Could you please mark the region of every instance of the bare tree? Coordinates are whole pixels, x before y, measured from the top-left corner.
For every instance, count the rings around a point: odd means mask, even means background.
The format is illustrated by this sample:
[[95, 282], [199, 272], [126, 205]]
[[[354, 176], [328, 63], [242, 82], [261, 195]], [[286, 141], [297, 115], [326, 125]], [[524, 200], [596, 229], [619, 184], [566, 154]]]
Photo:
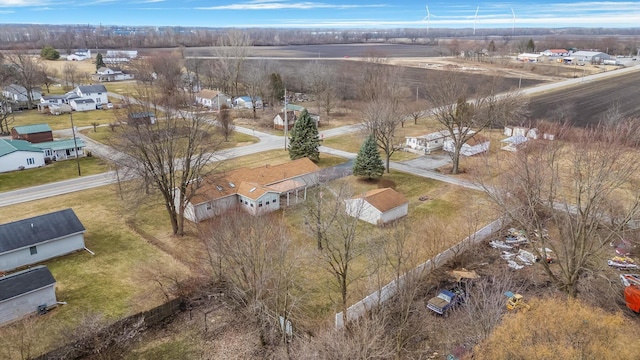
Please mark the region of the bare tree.
[[25, 89], [25, 95], [27, 99], [27, 105], [28, 109], [33, 109], [34, 101], [33, 97], [35, 89], [43, 83], [42, 74], [38, 57], [30, 55], [26, 51], [18, 50], [10, 52], [7, 56], [7, 60], [9, 64], [11, 64], [15, 71], [15, 81]]
[[70, 87], [72, 88], [76, 86], [77, 79], [78, 75], [76, 66], [73, 63], [69, 62], [64, 65], [62, 70], [65, 82], [65, 85]]
[[239, 30], [229, 30], [225, 35], [219, 38], [218, 46], [216, 49], [216, 55], [218, 59], [218, 71], [226, 84], [225, 89], [232, 91], [233, 96], [239, 96], [239, 84], [244, 62], [248, 54], [248, 48], [251, 44], [251, 39], [248, 32]]
[[293, 313], [296, 307], [296, 295], [299, 284], [299, 251], [294, 252], [284, 224], [277, 214], [264, 214], [255, 217], [239, 209], [236, 212], [232, 211], [223, 218], [215, 220], [201, 230], [201, 237], [205, 245], [211, 269], [231, 284], [235, 300], [248, 310], [257, 323], [263, 345], [282, 343], [288, 344], [287, 338], [292, 335], [287, 324], [295, 318]]
[[399, 147], [396, 144], [395, 132], [401, 121], [402, 116], [399, 112], [399, 103], [386, 99], [380, 99], [382, 100], [372, 101], [366, 104], [363, 110], [363, 126], [365, 131], [374, 137], [378, 146], [385, 153], [385, 164], [387, 173], [390, 173], [390, 158]]
[[448, 134], [446, 135], [453, 141], [453, 151], [449, 153], [453, 161], [452, 174], [459, 174], [459, 162], [463, 145], [473, 137], [487, 127], [501, 120], [519, 118], [524, 115], [528, 102], [519, 92], [511, 92], [500, 94], [495, 94], [495, 84], [487, 84], [482, 93], [476, 94], [475, 98], [471, 99], [471, 93], [466, 81], [458, 75], [451, 75], [432, 85], [427, 92], [427, 97], [432, 108], [431, 113]]
[[122, 168], [131, 173], [141, 185], [155, 189], [160, 193], [171, 222], [173, 233], [177, 235], [184, 235], [184, 212], [188, 202], [196, 193], [199, 179], [208, 171], [207, 165], [218, 147], [219, 141], [214, 137], [215, 131], [211, 122], [205, 115], [191, 111], [166, 108], [160, 114], [156, 110], [158, 106], [153, 97], [154, 92], [143, 88], [138, 88], [138, 100], [131, 101], [126, 108], [126, 112], [120, 115], [121, 123], [129, 121], [128, 114], [141, 111], [155, 113], [158, 120], [154, 125], [149, 122], [134, 122], [120, 128], [118, 135], [111, 145], [123, 155], [117, 160]]
[[[524, 229], [530, 238], [537, 240], [533, 251], [541, 258], [546, 259], [545, 248], [551, 249], [556, 260], [553, 267], [543, 260], [539, 263], [554, 284], [572, 297], [577, 297], [580, 284], [588, 274], [597, 274], [603, 267], [602, 249], [614, 239], [618, 238], [631, 221], [637, 220], [640, 210], [640, 193], [636, 184], [640, 166], [634, 159], [637, 150], [639, 133], [637, 126], [608, 125], [582, 130], [565, 131], [558, 135], [563, 141], [539, 141], [528, 145], [513, 157], [503, 178], [494, 185], [486, 187], [491, 198], [520, 228]], [[629, 135], [631, 130], [636, 132]]]
[[253, 117], [256, 118], [257, 105], [260, 99], [264, 99], [269, 89], [269, 75], [274, 72], [271, 69], [271, 64], [264, 61], [258, 61], [256, 62], [252, 62], [251, 66], [243, 72], [241, 79], [243, 83], [243, 87], [251, 102]]
[[224, 141], [227, 142], [229, 141], [229, 138], [233, 133], [235, 129], [235, 125], [233, 124], [233, 120], [231, 117], [230, 110], [226, 104], [222, 104], [219, 110], [217, 122], [221, 132], [224, 137]]
[[48, 68], [45, 64], [41, 64], [40, 70], [41, 74], [40, 77], [42, 78], [42, 82], [43, 84], [46, 88], [47, 93], [51, 92], [50, 91], [50, 87], [51, 85], [56, 83], [57, 71], [56, 69]]
[[328, 117], [335, 104], [337, 98], [335, 86], [336, 78], [336, 74], [326, 65], [319, 62], [310, 62], [305, 68], [304, 72], [307, 85], [311, 90], [315, 97], [319, 113], [323, 110]]
[[321, 205], [333, 210], [318, 215], [322, 218], [320, 222], [321, 236], [323, 241], [320, 256], [325, 269], [331, 274], [333, 282], [340, 294], [340, 305], [344, 325], [347, 326], [347, 316], [349, 288], [352, 282], [364, 275], [364, 270], [359, 270], [352, 268], [353, 263], [363, 252], [364, 239], [358, 217], [362, 210], [361, 206], [348, 211], [344, 203], [351, 195], [346, 184], [342, 183], [335, 187], [324, 186], [320, 188], [322, 199]]
[[175, 107], [179, 107], [184, 105], [188, 102], [185, 97], [192, 93], [194, 87], [189, 87], [184, 91], [182, 75], [182, 60], [177, 52], [170, 54], [161, 54], [144, 59], [148, 62], [156, 77], [155, 85], [161, 95], [158, 100], [160, 104]]

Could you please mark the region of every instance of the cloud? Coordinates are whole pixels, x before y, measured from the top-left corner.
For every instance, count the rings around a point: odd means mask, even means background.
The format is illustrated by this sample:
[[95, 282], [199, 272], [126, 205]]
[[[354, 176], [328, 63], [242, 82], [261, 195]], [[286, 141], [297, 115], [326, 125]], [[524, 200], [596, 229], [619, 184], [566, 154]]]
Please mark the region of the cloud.
[[388, 5], [381, 4], [359, 5], [337, 4], [333, 4], [314, 2], [287, 2], [279, 0], [255, 0], [250, 2], [204, 7], [197, 7], [198, 10], [271, 10], [294, 9], [302, 10], [315, 9], [345, 9], [368, 8], [374, 8], [385, 7]]
[[45, 0], [0, 0], [0, 7], [25, 7], [40, 6], [45, 5], [50, 3], [49, 1]]
[[164, 2], [167, 0], [145, 0], [143, 1], [138, 2], [140, 3], [155, 3]]

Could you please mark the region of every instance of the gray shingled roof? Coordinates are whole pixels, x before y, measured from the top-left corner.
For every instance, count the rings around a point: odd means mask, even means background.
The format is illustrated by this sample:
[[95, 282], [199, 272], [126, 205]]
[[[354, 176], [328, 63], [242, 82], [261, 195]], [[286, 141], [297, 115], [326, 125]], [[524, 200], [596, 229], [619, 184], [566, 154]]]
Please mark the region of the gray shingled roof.
[[106, 93], [107, 91], [106, 87], [105, 86], [100, 84], [95, 84], [97, 85], [82, 85], [78, 86], [78, 88], [83, 94], [90, 93]]
[[56, 283], [54, 277], [46, 266], [38, 266], [3, 277], [0, 277], [0, 302], [10, 299], [28, 292], [40, 289], [44, 287], [50, 286]]
[[65, 236], [85, 231], [84, 227], [71, 208], [59, 211], [34, 217], [0, 225], [0, 253], [2, 253], [26, 247]]

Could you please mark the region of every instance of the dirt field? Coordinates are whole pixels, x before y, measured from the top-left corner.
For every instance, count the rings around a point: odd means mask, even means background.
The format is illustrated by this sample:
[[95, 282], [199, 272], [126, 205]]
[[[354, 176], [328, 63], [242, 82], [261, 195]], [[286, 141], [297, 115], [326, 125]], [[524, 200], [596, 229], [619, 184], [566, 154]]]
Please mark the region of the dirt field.
[[578, 86], [536, 96], [531, 99], [530, 107], [531, 111], [531, 119], [535, 120], [539, 119], [556, 120], [558, 111], [564, 111], [573, 122], [581, 126], [597, 123], [601, 118], [602, 114], [613, 106], [617, 106], [624, 115], [631, 117], [640, 117], [640, 86], [640, 71], [620, 76], [612, 77], [596, 82], [587, 82]]

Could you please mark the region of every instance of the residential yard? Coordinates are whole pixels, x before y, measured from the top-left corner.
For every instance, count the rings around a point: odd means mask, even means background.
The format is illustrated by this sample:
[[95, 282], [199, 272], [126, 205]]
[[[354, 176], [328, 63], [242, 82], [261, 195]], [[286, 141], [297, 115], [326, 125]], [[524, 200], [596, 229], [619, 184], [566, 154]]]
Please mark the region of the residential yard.
[[[98, 314], [110, 321], [157, 306], [167, 300], [154, 280], [154, 267], [160, 264], [165, 271], [170, 271], [179, 278], [187, 276], [188, 272], [185, 266], [147, 241], [133, 228], [128, 225], [129, 214], [116, 194], [117, 187], [114, 185], [1, 208], [0, 215], [4, 223], [66, 208], [72, 208], [86, 228], [85, 239], [86, 245], [95, 255], [82, 251], [45, 262], [57, 281], [56, 289], [57, 299], [68, 304], [59, 306], [45, 316], [34, 318], [34, 323], [29, 331], [34, 337], [25, 341], [33, 341], [31, 353], [36, 354], [59, 345], [59, 341], [68, 341], [69, 327], [75, 327], [86, 317]], [[0, 340], [5, 347], [19, 346], [17, 338], [10, 338], [11, 327], [2, 327], [0, 331]], [[170, 232], [170, 226], [163, 216], [151, 219], [159, 232]], [[136, 217], [144, 219], [157, 214], [150, 212], [137, 213]], [[21, 358], [15, 352], [13, 358]]]
[[[7, 191], [50, 183], [75, 178], [78, 176], [77, 163], [75, 159], [60, 161], [56, 161], [44, 166], [44, 167], [4, 173], [0, 173], [0, 192]], [[109, 170], [109, 164], [105, 160], [95, 157], [80, 157], [80, 168], [83, 176], [93, 175], [105, 172]]]
[[[71, 129], [71, 120], [69, 114], [64, 114], [58, 116], [46, 113], [41, 113], [36, 110], [25, 110], [27, 111], [15, 112], [13, 118], [13, 123], [10, 118], [10, 127], [44, 123], [49, 124], [52, 130], [56, 130]], [[86, 111], [78, 112], [74, 111], [72, 114], [74, 125], [78, 128], [87, 126], [91, 126], [94, 121], [100, 124], [108, 124], [116, 121], [116, 112], [110, 108], [104, 110]]]

